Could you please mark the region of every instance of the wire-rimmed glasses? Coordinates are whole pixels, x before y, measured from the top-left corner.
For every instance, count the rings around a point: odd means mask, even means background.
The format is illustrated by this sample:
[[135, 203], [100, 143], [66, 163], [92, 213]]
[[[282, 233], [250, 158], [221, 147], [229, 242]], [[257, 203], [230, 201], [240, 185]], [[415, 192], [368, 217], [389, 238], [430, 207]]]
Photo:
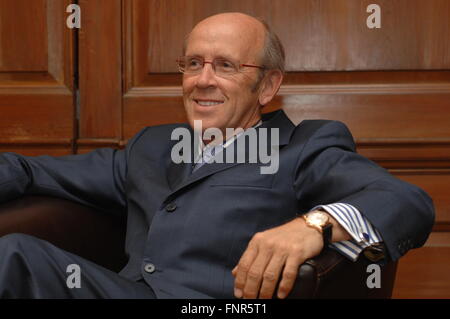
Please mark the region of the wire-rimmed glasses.
[[211, 64], [214, 71], [217, 76], [225, 77], [233, 75], [241, 71], [245, 67], [251, 67], [255, 68], [264, 69], [264, 66], [260, 66], [251, 64], [241, 64], [227, 59], [221, 58], [217, 58], [211, 61], [207, 61], [203, 58], [198, 56], [181, 56], [177, 60], [179, 71], [185, 74], [198, 74], [202, 72], [204, 65], [208, 63]]

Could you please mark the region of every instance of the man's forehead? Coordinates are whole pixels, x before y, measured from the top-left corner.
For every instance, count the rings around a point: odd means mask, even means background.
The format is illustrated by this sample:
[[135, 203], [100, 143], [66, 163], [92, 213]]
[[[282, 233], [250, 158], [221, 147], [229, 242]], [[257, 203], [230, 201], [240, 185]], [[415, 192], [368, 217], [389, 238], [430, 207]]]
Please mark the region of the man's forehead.
[[[257, 20], [253, 21], [248, 19], [241, 19], [241, 17], [227, 19], [223, 16], [214, 16], [202, 21], [196, 25], [190, 34], [187, 43], [187, 49], [198, 49], [199, 46], [206, 46], [213, 51], [215, 46], [219, 51], [229, 49], [231, 53], [237, 53], [238, 50], [241, 53], [249, 53], [255, 49], [260, 50], [264, 36], [264, 30]], [[224, 56], [227, 53], [223, 52]]]
[[261, 22], [255, 18], [245, 14], [239, 13], [223, 13], [221, 14], [213, 15], [199, 22], [194, 28], [194, 29], [203, 27], [212, 28], [219, 26], [226, 26], [229, 28], [239, 28], [246, 29], [247, 32], [253, 29], [259, 29], [263, 27]]

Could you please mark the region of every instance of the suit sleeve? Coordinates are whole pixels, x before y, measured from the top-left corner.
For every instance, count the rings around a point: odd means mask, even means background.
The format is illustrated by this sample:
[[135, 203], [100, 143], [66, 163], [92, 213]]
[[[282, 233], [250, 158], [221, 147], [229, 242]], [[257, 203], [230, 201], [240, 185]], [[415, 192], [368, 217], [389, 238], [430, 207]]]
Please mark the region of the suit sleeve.
[[107, 148], [101, 148], [86, 154], [62, 156], [57, 157], [47, 156], [28, 157], [13, 153], [6, 153], [0, 154], [0, 202], [8, 201], [26, 194], [33, 195], [45, 195], [58, 197], [74, 201], [106, 212], [120, 214], [126, 208], [125, 184], [127, 172], [127, 162], [130, 151], [134, 143], [143, 133], [145, 129], [132, 138], [124, 150], [118, 150]]
[[348, 233], [352, 238], [352, 240], [335, 242], [329, 245], [330, 247], [335, 249], [348, 258], [353, 261], [357, 260], [361, 252], [368, 247], [372, 248], [375, 243], [378, 247], [378, 244], [382, 243], [382, 238], [378, 231], [371, 224], [356, 208], [351, 205], [343, 203], [332, 203], [334, 204], [316, 206], [311, 210], [322, 209], [329, 213]]
[[353, 139], [347, 127], [342, 123], [334, 121], [327, 121], [310, 137], [301, 154], [296, 166], [294, 188], [301, 207], [306, 211], [315, 206], [336, 203], [344, 203], [354, 206], [380, 233], [386, 246], [391, 259], [396, 260], [406, 253], [409, 249], [422, 246], [428, 237], [434, 222], [434, 210], [431, 198], [420, 188], [396, 178], [373, 162], [356, 153]]

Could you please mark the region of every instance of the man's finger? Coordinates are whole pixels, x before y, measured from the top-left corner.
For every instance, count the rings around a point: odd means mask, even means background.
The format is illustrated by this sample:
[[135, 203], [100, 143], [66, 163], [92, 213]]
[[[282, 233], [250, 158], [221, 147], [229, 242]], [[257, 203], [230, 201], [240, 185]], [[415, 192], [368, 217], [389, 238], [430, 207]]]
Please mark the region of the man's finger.
[[235, 278], [234, 293], [236, 298], [242, 298], [247, 276], [247, 272], [248, 272], [253, 262], [257, 255], [258, 250], [256, 246], [250, 244], [248, 248], [245, 251], [240, 260], [238, 264], [235, 268], [236, 269], [235, 274]]
[[258, 296], [262, 281], [264, 272], [273, 254], [268, 250], [259, 250], [255, 260], [253, 262], [249, 270], [248, 270], [244, 289], [243, 292], [243, 297], [247, 299], [253, 299], [258, 297]]
[[278, 282], [282, 271], [286, 261], [286, 255], [275, 254], [272, 257], [264, 272], [263, 276], [263, 280], [260, 288], [259, 297], [263, 299], [268, 299], [272, 298]]
[[281, 299], [286, 298], [291, 291], [295, 283], [298, 276], [299, 267], [304, 261], [304, 259], [297, 256], [292, 256], [292, 255], [287, 258], [284, 270], [283, 271], [282, 276], [277, 293], [277, 297]]

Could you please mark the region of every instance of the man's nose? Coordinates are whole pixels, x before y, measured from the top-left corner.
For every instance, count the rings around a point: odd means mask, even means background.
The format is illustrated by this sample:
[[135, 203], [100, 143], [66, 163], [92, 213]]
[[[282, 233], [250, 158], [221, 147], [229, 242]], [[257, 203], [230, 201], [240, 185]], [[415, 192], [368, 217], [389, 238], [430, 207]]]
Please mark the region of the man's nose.
[[204, 62], [204, 65], [201, 71], [198, 75], [197, 82], [197, 86], [200, 87], [204, 88], [212, 86], [216, 86], [217, 82], [216, 81], [216, 75], [211, 62]]

